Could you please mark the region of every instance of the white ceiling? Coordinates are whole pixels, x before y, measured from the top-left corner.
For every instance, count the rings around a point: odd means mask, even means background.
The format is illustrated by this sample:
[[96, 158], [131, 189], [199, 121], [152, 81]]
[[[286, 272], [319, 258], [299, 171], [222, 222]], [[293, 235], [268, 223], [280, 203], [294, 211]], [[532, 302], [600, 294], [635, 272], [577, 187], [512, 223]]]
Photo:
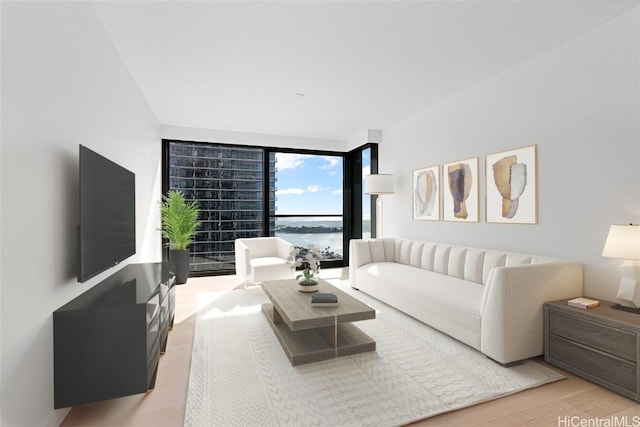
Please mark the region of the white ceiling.
[[383, 129], [393, 122], [423, 110], [509, 68], [540, 54], [638, 5], [638, 1], [475, 1], [353, 1], [298, 2], [187, 1], [93, 2], [94, 9], [161, 124], [190, 127], [345, 140], [364, 129]]

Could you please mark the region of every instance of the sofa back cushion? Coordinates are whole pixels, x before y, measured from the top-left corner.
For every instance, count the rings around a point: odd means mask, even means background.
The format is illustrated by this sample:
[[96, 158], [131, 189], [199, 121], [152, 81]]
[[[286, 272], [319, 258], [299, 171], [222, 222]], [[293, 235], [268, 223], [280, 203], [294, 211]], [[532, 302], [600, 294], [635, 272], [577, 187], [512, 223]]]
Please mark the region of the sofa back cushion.
[[492, 251], [486, 251], [486, 252], [483, 264], [483, 276], [482, 283], [486, 285], [490, 273], [494, 268], [504, 266], [506, 261], [506, 253], [502, 252]]
[[434, 270], [432, 271], [443, 274], [448, 274], [449, 256], [451, 248], [449, 246], [438, 244], [435, 250], [434, 263]]
[[410, 258], [410, 265], [419, 268], [421, 267], [422, 254], [424, 247], [424, 243], [422, 242], [414, 241], [411, 247]]
[[355, 267], [371, 263], [370, 241], [362, 240], [352, 240], [351, 243], [351, 252], [350, 256], [352, 257], [351, 261]]
[[505, 266], [514, 266], [531, 264], [532, 257], [530, 256], [520, 254], [510, 253], [506, 256]]
[[369, 242], [369, 250], [372, 264], [374, 262], [382, 262], [386, 261], [386, 259], [383, 241], [379, 240], [373, 240]]
[[407, 265], [411, 265], [410, 264], [411, 249], [413, 242], [409, 240], [402, 240], [399, 245], [396, 245], [396, 256], [397, 254], [396, 262]]
[[351, 241], [351, 261], [355, 267], [371, 263], [382, 262], [395, 262], [396, 258], [395, 252], [396, 244], [395, 239], [380, 239], [362, 240], [356, 239]]
[[449, 254], [447, 273], [450, 276], [458, 278], [464, 278], [465, 262], [466, 257], [467, 253], [467, 248], [457, 247], [451, 247]]
[[354, 262], [356, 267], [367, 263], [384, 262], [395, 262], [447, 275], [480, 284], [487, 284], [491, 271], [497, 267], [557, 262], [562, 260], [546, 257], [468, 247], [454, 246], [448, 244], [407, 239], [385, 238], [384, 239], [362, 240], [354, 240]]
[[392, 238], [384, 238], [380, 240], [383, 242], [385, 257], [386, 262], [395, 262], [396, 260], [395, 252], [396, 244], [396, 239]]
[[425, 242], [423, 245], [420, 268], [431, 271], [434, 271], [435, 252], [437, 245], [434, 243], [429, 242]]
[[277, 238], [271, 237], [259, 237], [255, 238], [238, 239], [236, 240], [242, 243], [249, 248], [251, 254], [251, 258], [259, 258], [272, 257], [277, 256], [278, 251], [277, 248]]
[[470, 281], [481, 284], [483, 283], [483, 271], [484, 259], [486, 254], [485, 250], [474, 248], [469, 248], [467, 251], [464, 268], [464, 280]]
[[407, 265], [419, 268], [422, 268], [423, 259], [422, 259], [425, 243], [425, 242], [406, 239], [396, 239], [395, 250], [396, 262]]

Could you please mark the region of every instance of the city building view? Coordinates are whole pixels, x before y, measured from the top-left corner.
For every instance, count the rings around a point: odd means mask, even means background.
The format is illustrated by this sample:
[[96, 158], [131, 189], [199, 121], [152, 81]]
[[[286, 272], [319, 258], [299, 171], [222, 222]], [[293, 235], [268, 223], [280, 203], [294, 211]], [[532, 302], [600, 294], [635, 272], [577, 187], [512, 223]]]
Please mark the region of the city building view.
[[[195, 200], [201, 209], [200, 220], [202, 224], [190, 248], [190, 271], [217, 271], [234, 269], [234, 241], [238, 238], [258, 237], [263, 235], [263, 212], [264, 196], [263, 189], [264, 149], [256, 148], [171, 141], [169, 145], [169, 189], [182, 191], [187, 200]], [[269, 190], [275, 196], [275, 173], [269, 173]], [[274, 197], [271, 196], [270, 211], [275, 212]]]

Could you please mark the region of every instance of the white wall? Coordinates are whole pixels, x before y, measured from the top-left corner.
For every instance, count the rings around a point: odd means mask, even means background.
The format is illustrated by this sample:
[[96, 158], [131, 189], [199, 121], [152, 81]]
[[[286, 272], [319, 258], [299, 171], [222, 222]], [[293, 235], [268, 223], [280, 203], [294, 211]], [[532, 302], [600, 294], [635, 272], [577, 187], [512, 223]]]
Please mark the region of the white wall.
[[[2, 151], [2, 104], [0, 101], [0, 224], [2, 223]], [[2, 267], [1, 268], [2, 250], [2, 238], [0, 238], [0, 311], [2, 306], [2, 277], [1, 273]], [[1, 338], [2, 322], [2, 317], [0, 314], [0, 378], [1, 380], [2, 364], [2, 342]], [[0, 379], [0, 400], [4, 393], [3, 383]], [[0, 426], [2, 423], [2, 406], [0, 403]], [[2, 8], [0, 5], [0, 24], [2, 21]], [[0, 100], [2, 99], [2, 86], [0, 83]], [[0, 46], [2, 46], [2, 33], [0, 30]], [[2, 68], [0, 65], [0, 81], [2, 81]], [[0, 55], [2, 49], [0, 47]]]
[[262, 134], [243, 132], [230, 131], [162, 125], [161, 130], [162, 138], [190, 141], [211, 142], [230, 144], [284, 148], [309, 149], [335, 151], [342, 152], [346, 150], [346, 141], [315, 138]]
[[378, 129], [365, 129], [349, 137], [347, 141], [347, 150], [353, 150], [365, 144], [370, 143], [378, 143], [378, 144], [382, 142], [382, 131]]
[[137, 254], [126, 262], [161, 260], [157, 213], [157, 203], [160, 193], [160, 169], [161, 150], [159, 125], [87, 2], [2, 2], [2, 65], [1, 228], [3, 249], [0, 260], [1, 298], [1, 339], [2, 427], [58, 425], [68, 410], [53, 410], [53, 359], [52, 312], [117, 269], [112, 269], [85, 283], [78, 283], [76, 277], [76, 226], [78, 219], [78, 145], [82, 143], [136, 173]]
[[[504, 72], [422, 113], [383, 129], [383, 142], [380, 147], [380, 169], [396, 175], [396, 194], [385, 198], [385, 235], [426, 239], [574, 259], [584, 262], [586, 294], [603, 299], [614, 299], [619, 278], [618, 269], [619, 261], [600, 257], [610, 223], [640, 223], [640, 182], [639, 79], [640, 71], [639, 12], [636, 8], [541, 55]], [[538, 144], [538, 225], [488, 224], [484, 222], [485, 154], [530, 145]], [[413, 169], [461, 160], [479, 156], [480, 196], [480, 223], [469, 223], [412, 221], [411, 174]]]

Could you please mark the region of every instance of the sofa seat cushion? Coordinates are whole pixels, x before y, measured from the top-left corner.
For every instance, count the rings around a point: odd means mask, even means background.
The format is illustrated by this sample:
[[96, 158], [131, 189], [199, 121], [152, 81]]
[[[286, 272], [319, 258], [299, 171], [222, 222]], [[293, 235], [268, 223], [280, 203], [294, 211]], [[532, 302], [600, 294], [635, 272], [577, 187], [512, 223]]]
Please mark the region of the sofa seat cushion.
[[260, 282], [268, 280], [273, 280], [291, 278], [295, 277], [295, 272], [290, 270], [290, 265], [288, 264], [286, 259], [275, 257], [263, 257], [261, 258], [255, 258], [250, 261], [251, 267], [251, 280], [255, 282]]
[[440, 330], [477, 349], [480, 349], [481, 322], [480, 311], [483, 289], [482, 285], [457, 278], [398, 263], [381, 262], [363, 265], [357, 269], [358, 289]]
[[281, 265], [286, 264], [287, 260], [282, 258], [274, 257], [262, 257], [260, 258], [255, 258], [251, 259], [250, 264], [253, 267], [259, 267], [257, 268], [268, 266]]

